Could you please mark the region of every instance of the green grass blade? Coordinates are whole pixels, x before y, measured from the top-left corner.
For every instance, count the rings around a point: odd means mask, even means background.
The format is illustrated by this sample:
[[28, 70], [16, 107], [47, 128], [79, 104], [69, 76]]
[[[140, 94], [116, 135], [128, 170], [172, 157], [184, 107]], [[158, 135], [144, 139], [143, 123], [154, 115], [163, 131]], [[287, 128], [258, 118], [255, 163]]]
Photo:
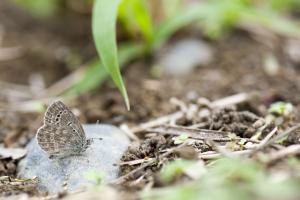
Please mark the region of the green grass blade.
[[253, 9], [252, 9], [247, 12], [243, 12], [241, 21], [248, 22], [261, 25], [277, 33], [282, 35], [286, 35], [290, 37], [299, 37], [300, 32], [300, 28], [299, 24], [282, 16], [281, 16], [277, 13], [271, 10], [263, 9], [265, 10]]
[[129, 111], [130, 105], [128, 95], [120, 72], [118, 60], [116, 38], [116, 24], [118, 9], [119, 3], [120, 5], [120, 0], [96, 0], [94, 4], [93, 10], [92, 21], [92, 28], [93, 36], [97, 51], [105, 68], [107, 69], [115, 84], [121, 93], [125, 101], [126, 106]]
[[299, 35], [299, 31], [300, 29], [298, 25], [292, 21], [288, 20], [271, 10], [265, 9], [258, 9], [250, 5], [246, 4], [242, 1], [238, 3], [234, 1], [210, 1], [212, 2], [199, 3], [181, 9], [176, 14], [165, 19], [156, 30], [154, 38], [155, 38], [154, 47], [159, 48], [163, 44], [178, 30], [192, 23], [196, 23], [202, 27], [205, 34], [211, 38], [215, 39], [222, 35], [224, 29], [236, 26], [241, 22], [258, 24], [282, 35], [295, 36]]
[[153, 39], [153, 31], [154, 29], [153, 24], [149, 10], [147, 7], [145, 0], [135, 0], [134, 7], [134, 14], [138, 24], [148, 44], [151, 44]]
[[154, 48], [158, 48], [168, 40], [171, 36], [173, 34], [181, 28], [190, 24], [198, 20], [202, 17], [205, 17], [207, 6], [201, 5], [202, 6], [197, 5], [192, 7], [188, 7], [179, 11], [176, 15], [170, 17], [163, 21], [159, 27], [158, 26], [156, 33], [155, 32], [155, 37]]
[[154, 26], [148, 6], [147, 2], [144, 0], [127, 0], [122, 2], [120, 5], [119, 12], [119, 19], [120, 19], [124, 26], [131, 35], [135, 35], [138, 32], [140, 32], [147, 43], [150, 45], [152, 44], [154, 33]]
[[237, 4], [233, 2], [229, 1], [210, 1], [212, 2], [200, 3], [196, 3], [191, 6], [184, 7], [177, 11], [177, 13], [165, 19], [160, 25], [157, 29], [155, 36], [155, 48], [159, 48], [163, 44], [177, 31], [193, 23], [201, 26], [204, 33], [210, 38], [215, 39], [221, 36], [224, 26], [229, 27], [233, 26], [237, 22], [244, 7], [242, 4]]

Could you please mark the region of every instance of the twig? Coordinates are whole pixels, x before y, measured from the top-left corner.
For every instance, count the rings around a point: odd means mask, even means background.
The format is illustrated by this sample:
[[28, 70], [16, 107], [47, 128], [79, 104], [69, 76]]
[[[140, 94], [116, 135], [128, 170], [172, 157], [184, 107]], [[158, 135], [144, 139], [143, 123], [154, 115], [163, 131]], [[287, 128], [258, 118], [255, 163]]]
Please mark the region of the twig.
[[[161, 117], [139, 125], [130, 129], [134, 133], [140, 132], [150, 128], [166, 124], [172, 121], [175, 121], [183, 117], [184, 117], [185, 113], [183, 110], [175, 112], [175, 113], [164, 116]], [[231, 105], [238, 104], [246, 101], [249, 99], [250, 95], [245, 93], [241, 93], [237, 94], [220, 99], [212, 102], [210, 106], [212, 108], [218, 108], [225, 107]]]
[[290, 156], [292, 156], [300, 154], [300, 145], [298, 144], [296, 145], [292, 145], [287, 147], [272, 154], [270, 156], [269, 160], [266, 162], [270, 163], [283, 158]]
[[[215, 159], [220, 157], [223, 155], [220, 153], [212, 153], [210, 154], [201, 154], [200, 153], [199, 158], [205, 160]], [[241, 151], [237, 151], [231, 152], [231, 154], [236, 156], [237, 154], [237, 156], [246, 155], [252, 152], [250, 151], [252, 150], [243, 150]]]
[[146, 173], [142, 175], [138, 178], [135, 180], [129, 183], [131, 184], [128, 185], [133, 186], [138, 185], [143, 179], [143, 178], [149, 174], [147, 171]]
[[29, 78], [29, 85], [32, 95], [33, 93], [33, 98], [36, 99], [44, 96], [45, 92], [45, 82], [44, 78], [41, 74], [37, 73], [33, 73]]
[[[157, 159], [154, 159], [136, 168], [130, 172], [126, 174], [111, 182], [111, 183], [116, 184], [120, 184], [124, 182], [127, 178], [133, 175], [137, 172], [153, 164], [156, 160]], [[176, 149], [180, 148], [186, 145], [186, 143], [184, 143], [180, 145], [175, 147], [164, 153], [160, 156], [161, 158], [166, 157], [173, 153]]]
[[138, 137], [133, 133], [127, 125], [128, 124], [122, 124], [121, 126], [120, 124], [120, 129], [124, 131], [126, 134], [131, 140], [139, 142], [140, 141]]
[[32, 94], [29, 87], [25, 85], [20, 85], [18, 84], [1, 81], [0, 82], [0, 86], [1, 90], [0, 93], [4, 95], [4, 96], [8, 98], [8, 100], [11, 98], [13, 98], [14, 101], [16, 101], [16, 99], [30, 99], [32, 96]]
[[4, 96], [5, 98], [6, 96], [7, 101], [10, 102], [22, 100], [26, 100], [31, 98], [32, 96], [32, 94], [24, 92], [24, 91], [17, 90], [6, 88], [1, 88], [0, 94]]
[[249, 99], [250, 95], [246, 93], [241, 93], [237, 94], [230, 96], [217, 100], [216, 100], [211, 103], [211, 107], [216, 108], [220, 108], [237, 104], [247, 101]]
[[[186, 134], [191, 138], [195, 139], [204, 140], [223, 141], [228, 141], [237, 140], [234, 138], [230, 138], [229, 136], [230, 132], [218, 131], [206, 129], [197, 129], [189, 128], [181, 126], [161, 126], [159, 127], [153, 128], [145, 130], [147, 132], [158, 133], [162, 134], [179, 135]], [[247, 140], [245, 141], [250, 141], [255, 143], [256, 141], [249, 140], [248, 138], [237, 138], [238, 140], [243, 139]]]
[[218, 145], [214, 142], [211, 140], [207, 140], [207, 143], [216, 151], [220, 153], [220, 154], [225, 156], [226, 157], [231, 158], [235, 158], [236, 156], [230, 152]]
[[126, 165], [130, 165], [130, 166], [139, 164], [147, 162], [154, 161], [152, 160], [156, 158], [148, 158], [146, 159], [138, 159], [130, 161], [121, 162], [117, 165], [121, 166]]
[[251, 155], [255, 154], [256, 152], [264, 148], [268, 143], [268, 142], [277, 131], [279, 129], [276, 127], [262, 140], [261, 141], [261, 142], [255, 146], [256, 147], [252, 150]]
[[268, 143], [264, 144], [264, 148], [265, 147], [272, 144], [278, 140], [286, 136], [287, 136], [295, 131], [300, 128], [300, 123], [296, 124], [296, 125], [292, 127], [280, 134], [275, 137], [267, 142]]
[[180, 111], [179, 111], [172, 114], [164, 116], [148, 122], [140, 124], [139, 126], [132, 128], [131, 129], [132, 132], [135, 133], [143, 131], [146, 129], [154, 127], [165, 124], [172, 120], [173, 119], [179, 119], [184, 116], [184, 113]]
[[137, 172], [151, 165], [152, 163], [153, 165], [153, 161], [151, 162], [149, 162], [136, 168], [130, 172], [126, 174], [111, 182], [111, 183], [116, 184], [120, 184], [124, 182], [127, 178], [133, 175]]
[[261, 128], [260, 126], [256, 132], [256, 134], [255, 134], [250, 138], [253, 140], [258, 140], [262, 133], [264, 129], [270, 125], [270, 123], [265, 123]]
[[15, 59], [21, 57], [24, 53], [24, 49], [21, 47], [7, 47], [5, 48], [0, 48], [0, 61], [5, 61]]
[[16, 90], [28, 93], [30, 93], [30, 88], [26, 85], [22, 85], [14, 83], [7, 82], [1, 81], [0, 80], [0, 84], [1, 88], [5, 87], [6, 88], [13, 89], [11, 90]]
[[205, 127], [210, 123], [206, 122], [202, 122], [198, 123], [188, 126], [188, 128], [201, 128]]

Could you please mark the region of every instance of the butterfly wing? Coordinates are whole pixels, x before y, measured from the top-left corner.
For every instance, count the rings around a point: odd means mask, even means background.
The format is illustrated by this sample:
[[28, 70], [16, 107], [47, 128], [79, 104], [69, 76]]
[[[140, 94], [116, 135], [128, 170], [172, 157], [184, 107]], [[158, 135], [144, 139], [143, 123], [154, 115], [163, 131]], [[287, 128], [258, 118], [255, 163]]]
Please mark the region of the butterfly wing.
[[63, 103], [60, 101], [56, 101], [50, 105], [47, 110], [45, 114], [44, 120], [44, 124], [47, 125], [61, 127], [70, 127], [73, 129], [73, 133], [75, 129], [75, 131], [82, 140], [85, 141], [86, 139], [84, 131], [79, 121], [69, 108]]
[[82, 140], [78, 138], [76, 133], [75, 133], [71, 127], [67, 126], [51, 126], [46, 124], [40, 128], [37, 132], [37, 141], [41, 148], [51, 156], [66, 156], [68, 155], [80, 153], [83, 149], [84, 144]]

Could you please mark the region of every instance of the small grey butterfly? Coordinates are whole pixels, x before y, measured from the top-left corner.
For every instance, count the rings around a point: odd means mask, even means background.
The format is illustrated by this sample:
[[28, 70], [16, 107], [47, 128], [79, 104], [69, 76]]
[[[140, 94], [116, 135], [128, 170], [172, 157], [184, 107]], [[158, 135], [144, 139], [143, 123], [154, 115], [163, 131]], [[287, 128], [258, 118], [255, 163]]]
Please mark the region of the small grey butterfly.
[[50, 105], [47, 110], [44, 117], [44, 125], [38, 129], [37, 134], [37, 141], [39, 145], [44, 151], [50, 155], [50, 158], [57, 157], [64, 157], [72, 155], [77, 155], [83, 152], [88, 148], [92, 141], [92, 139], [86, 139], [85, 133], [79, 121], [76, 117], [66, 105], [60, 101], [56, 101]]

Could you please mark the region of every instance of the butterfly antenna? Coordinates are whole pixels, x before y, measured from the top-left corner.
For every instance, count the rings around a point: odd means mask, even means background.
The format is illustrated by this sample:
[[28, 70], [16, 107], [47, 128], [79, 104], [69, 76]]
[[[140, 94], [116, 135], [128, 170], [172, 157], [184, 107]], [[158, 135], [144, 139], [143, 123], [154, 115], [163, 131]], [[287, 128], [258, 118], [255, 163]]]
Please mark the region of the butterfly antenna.
[[103, 138], [90, 138], [88, 139], [97, 140], [103, 140]]

